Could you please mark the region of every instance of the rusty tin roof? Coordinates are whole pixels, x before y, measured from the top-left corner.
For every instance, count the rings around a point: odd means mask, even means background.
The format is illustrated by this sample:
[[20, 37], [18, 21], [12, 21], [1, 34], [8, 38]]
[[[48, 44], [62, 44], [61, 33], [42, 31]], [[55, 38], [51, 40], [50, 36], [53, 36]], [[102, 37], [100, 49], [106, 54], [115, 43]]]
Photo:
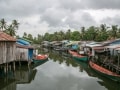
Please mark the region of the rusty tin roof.
[[17, 40], [13, 37], [1, 31], [0, 32], [0, 41], [15, 41]]

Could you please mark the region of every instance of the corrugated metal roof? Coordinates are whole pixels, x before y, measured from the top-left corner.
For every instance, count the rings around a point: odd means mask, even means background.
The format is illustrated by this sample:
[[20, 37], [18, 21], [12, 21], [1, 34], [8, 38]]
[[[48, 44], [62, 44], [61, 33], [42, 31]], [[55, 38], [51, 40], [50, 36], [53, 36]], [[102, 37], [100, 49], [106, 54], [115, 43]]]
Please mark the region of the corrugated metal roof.
[[21, 48], [30, 49], [34, 49], [34, 47], [32, 46], [25, 45], [21, 45], [16, 43], [16, 47]]
[[13, 37], [1, 31], [0, 32], [0, 41], [15, 41], [17, 40]]

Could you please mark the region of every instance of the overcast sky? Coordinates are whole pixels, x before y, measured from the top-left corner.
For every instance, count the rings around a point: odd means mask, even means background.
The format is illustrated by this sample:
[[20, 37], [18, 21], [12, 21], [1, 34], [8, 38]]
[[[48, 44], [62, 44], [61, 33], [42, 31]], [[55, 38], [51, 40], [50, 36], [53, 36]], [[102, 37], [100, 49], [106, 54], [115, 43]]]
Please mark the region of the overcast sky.
[[0, 0], [0, 19], [4, 18], [7, 22], [10, 22], [15, 19], [20, 23], [18, 33], [21, 37], [22, 36], [24, 31], [25, 32], [32, 34], [33, 36], [37, 36], [37, 34], [43, 34], [47, 32], [51, 33], [56, 31], [63, 30], [68, 30], [69, 28], [73, 30], [81, 30], [79, 29], [83, 26], [88, 27], [94, 25], [94, 26], [98, 26], [103, 23], [107, 24], [108, 25], [119, 25], [120, 23], [120, 0]]

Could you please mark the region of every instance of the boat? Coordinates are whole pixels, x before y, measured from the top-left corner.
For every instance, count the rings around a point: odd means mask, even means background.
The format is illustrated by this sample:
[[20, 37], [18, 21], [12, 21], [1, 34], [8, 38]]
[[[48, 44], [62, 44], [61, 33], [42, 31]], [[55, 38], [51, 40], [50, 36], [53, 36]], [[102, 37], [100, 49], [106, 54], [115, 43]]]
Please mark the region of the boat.
[[34, 63], [40, 63], [48, 60], [49, 55], [47, 54], [39, 54], [37, 55], [36, 56], [36, 57], [32, 59]]
[[90, 60], [89, 62], [89, 66], [94, 70], [104, 76], [114, 81], [116, 81], [120, 82], [120, 75], [115, 72], [112, 72], [111, 70], [104, 68], [104, 67], [97, 64]]
[[77, 53], [77, 52], [69, 50], [69, 52], [73, 58], [74, 59], [81, 61], [87, 62], [89, 60], [87, 55]]

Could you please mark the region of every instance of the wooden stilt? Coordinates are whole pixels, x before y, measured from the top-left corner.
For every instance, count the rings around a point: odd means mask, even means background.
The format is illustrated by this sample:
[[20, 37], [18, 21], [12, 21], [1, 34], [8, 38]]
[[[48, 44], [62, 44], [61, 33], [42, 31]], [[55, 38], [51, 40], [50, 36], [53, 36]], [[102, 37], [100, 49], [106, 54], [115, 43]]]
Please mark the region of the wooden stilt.
[[28, 60], [28, 68], [30, 68], [31, 62], [32, 61]]
[[9, 69], [11, 72], [11, 65], [9, 65]]
[[8, 62], [6, 65], [6, 70], [8, 73]]
[[15, 60], [13, 63], [13, 69], [15, 72]]
[[4, 65], [4, 72], [6, 75], [6, 65]]
[[19, 59], [19, 65], [21, 68], [21, 61]]
[[2, 64], [0, 67], [2, 70]]

